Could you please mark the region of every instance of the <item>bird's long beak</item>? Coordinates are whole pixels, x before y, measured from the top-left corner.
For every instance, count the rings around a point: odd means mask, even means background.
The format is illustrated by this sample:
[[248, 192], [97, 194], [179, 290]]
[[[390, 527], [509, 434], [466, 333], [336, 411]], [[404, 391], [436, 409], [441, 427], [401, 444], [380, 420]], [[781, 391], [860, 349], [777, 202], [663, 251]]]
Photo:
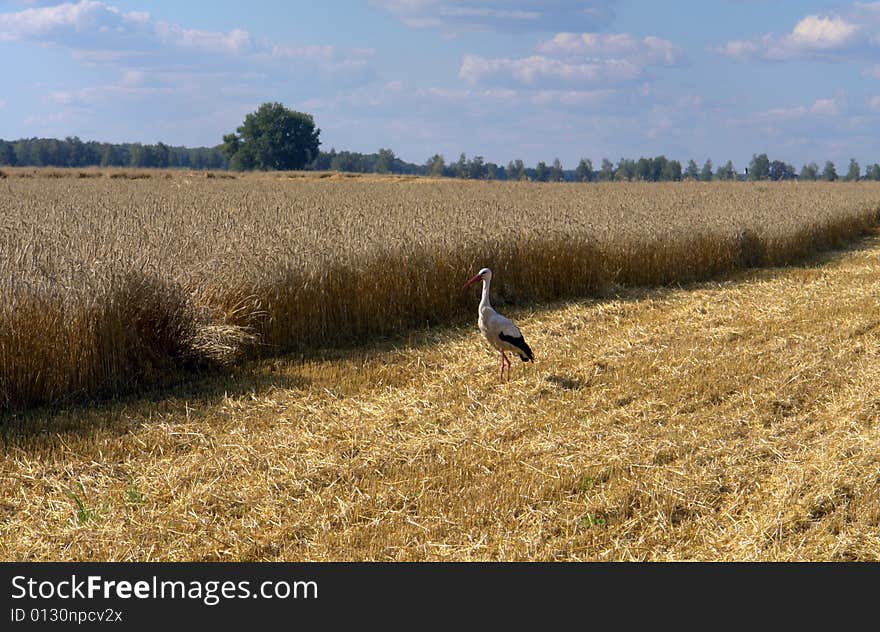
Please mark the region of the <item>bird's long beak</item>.
[[482, 277], [478, 274], [471, 279], [464, 285], [462, 289], [466, 289], [468, 288], [477, 282], [482, 280]]

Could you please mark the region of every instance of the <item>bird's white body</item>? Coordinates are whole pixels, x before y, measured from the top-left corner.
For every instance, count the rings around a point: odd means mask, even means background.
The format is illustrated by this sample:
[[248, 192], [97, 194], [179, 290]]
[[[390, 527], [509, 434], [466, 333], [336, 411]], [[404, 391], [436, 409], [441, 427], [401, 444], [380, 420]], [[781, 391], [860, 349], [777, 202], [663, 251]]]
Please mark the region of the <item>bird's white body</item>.
[[522, 351], [510, 343], [501, 339], [501, 334], [511, 338], [522, 338], [522, 334], [518, 328], [511, 320], [500, 314], [491, 306], [489, 299], [489, 282], [484, 281], [483, 288], [483, 294], [479, 309], [478, 326], [483, 336], [491, 346], [500, 351], [505, 351], [518, 354]]
[[492, 275], [491, 270], [485, 268], [468, 283], [469, 286], [481, 279], [483, 283], [482, 295], [478, 311], [478, 326], [484, 338], [490, 345], [501, 353], [502, 380], [504, 367], [506, 362], [509, 372], [510, 362], [506, 357], [505, 352], [517, 354], [523, 362], [533, 361], [532, 351], [525, 342], [522, 334], [517, 326], [509, 319], [495, 311], [490, 302], [490, 287]]

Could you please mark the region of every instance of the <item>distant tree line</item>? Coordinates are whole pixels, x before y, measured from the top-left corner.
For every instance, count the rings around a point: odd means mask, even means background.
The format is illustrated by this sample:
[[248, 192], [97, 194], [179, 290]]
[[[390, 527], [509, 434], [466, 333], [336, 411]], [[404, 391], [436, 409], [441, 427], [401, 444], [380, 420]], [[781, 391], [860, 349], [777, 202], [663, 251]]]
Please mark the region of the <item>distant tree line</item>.
[[361, 173], [428, 175], [429, 170], [424, 166], [406, 162], [397, 157], [392, 150], [383, 148], [374, 153], [369, 154], [347, 151], [337, 151], [333, 148], [328, 152], [319, 151], [317, 157], [305, 167], [310, 170]]
[[[548, 164], [542, 160], [530, 168], [520, 159], [511, 160], [505, 165], [496, 164], [478, 155], [471, 158], [462, 153], [456, 162], [447, 163], [442, 154], [434, 154], [423, 164], [406, 162], [395, 155], [393, 150], [385, 148], [369, 154], [334, 150], [317, 151], [311, 161], [303, 166], [308, 170], [366, 173], [422, 175], [475, 180], [525, 180], [543, 182], [678, 181], [685, 180], [701, 181], [766, 180], [772, 181], [795, 180], [853, 181], [866, 180], [880, 181], [880, 163], [868, 164], [863, 171], [856, 159], [851, 159], [845, 173], [839, 176], [833, 161], [826, 161], [822, 167], [814, 162], [804, 164], [799, 173], [793, 165], [779, 160], [770, 160], [766, 153], [753, 155], [748, 167], [740, 173], [730, 160], [716, 168], [709, 159], [701, 166], [691, 159], [684, 165], [663, 155], [650, 158], [629, 159], [621, 158], [616, 164], [604, 157], [596, 168], [591, 159], [582, 158], [574, 169], [565, 169], [558, 158]], [[230, 160], [222, 146], [190, 148], [160, 144], [127, 143], [117, 144], [81, 140], [75, 136], [62, 139], [33, 138], [10, 141], [0, 139], [0, 166], [67, 167], [103, 166], [108, 167], [175, 168], [224, 170], [230, 168]]]
[[749, 180], [792, 180], [796, 179], [811, 181], [821, 180], [828, 181], [835, 181], [839, 179], [846, 181], [851, 181], [867, 180], [880, 181], [880, 164], [875, 163], [866, 166], [864, 173], [861, 172], [861, 167], [855, 159], [851, 159], [845, 175], [840, 179], [833, 161], [826, 161], [824, 166], [821, 170], [817, 163], [811, 162], [803, 165], [799, 175], [793, 166], [778, 160], [770, 161], [766, 154], [754, 155], [748, 169], [747, 176]]
[[540, 160], [534, 167], [527, 167], [521, 159], [512, 160], [505, 166], [485, 161], [481, 155], [469, 159], [463, 152], [456, 162], [447, 163], [441, 154], [434, 155], [421, 165], [400, 160], [391, 149], [380, 149], [378, 153], [366, 154], [332, 149], [328, 152], [319, 152], [317, 158], [305, 168], [314, 170], [365, 173], [411, 174], [466, 179], [495, 180], [525, 180], [545, 182], [675, 181], [688, 180], [698, 181], [771, 180], [842, 180], [846, 181], [869, 180], [880, 181], [880, 164], [867, 165], [863, 173], [858, 162], [852, 159], [845, 175], [839, 178], [833, 161], [827, 161], [822, 169], [814, 162], [804, 164], [799, 174], [791, 164], [776, 160], [771, 161], [766, 154], [754, 155], [747, 168], [740, 173], [731, 160], [715, 168], [711, 159], [700, 166], [691, 159], [683, 169], [681, 162], [662, 155], [651, 158], [642, 157], [637, 160], [621, 158], [616, 164], [605, 157], [596, 169], [591, 159], [582, 158], [575, 169], [565, 169], [558, 158], [550, 164]]
[[623, 159], [616, 165], [604, 158], [599, 169], [594, 169], [591, 159], [582, 159], [575, 170], [566, 170], [557, 157], [550, 165], [541, 160], [533, 167], [527, 167], [522, 159], [511, 160], [506, 166], [489, 161], [478, 155], [469, 159], [463, 152], [455, 162], [447, 163], [443, 155], [435, 154], [423, 164], [408, 163], [397, 157], [391, 149], [381, 149], [375, 154], [366, 154], [332, 149], [328, 152], [319, 152], [317, 158], [305, 168], [324, 171], [344, 171], [360, 173], [393, 173], [480, 180], [525, 180], [545, 182], [580, 182], [626, 180], [639, 180], [654, 181], [682, 179], [682, 168], [680, 162], [661, 156], [650, 158], [641, 158], [637, 161]]
[[0, 139], [0, 166], [67, 167], [86, 167], [90, 166], [113, 167], [206, 169], [223, 170], [228, 167], [228, 161], [219, 147], [208, 148], [204, 147], [193, 148], [169, 146], [163, 143], [151, 144], [131, 143], [115, 144], [81, 140], [77, 137], [68, 137], [63, 140], [42, 138], [34, 138], [9, 141]]

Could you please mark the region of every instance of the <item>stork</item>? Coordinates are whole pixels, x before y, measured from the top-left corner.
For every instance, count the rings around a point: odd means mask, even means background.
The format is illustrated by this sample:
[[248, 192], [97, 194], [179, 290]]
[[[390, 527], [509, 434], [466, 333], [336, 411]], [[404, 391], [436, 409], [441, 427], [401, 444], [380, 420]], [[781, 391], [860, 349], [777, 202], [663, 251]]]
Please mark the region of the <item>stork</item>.
[[510, 362], [504, 352], [516, 353], [524, 363], [534, 360], [533, 352], [525, 341], [521, 332], [512, 321], [496, 312], [490, 304], [490, 286], [492, 275], [490, 268], [482, 268], [479, 273], [467, 282], [463, 289], [467, 289], [479, 281], [483, 281], [482, 296], [479, 306], [479, 313], [478, 326], [483, 336], [489, 344], [501, 353], [501, 381], [504, 381], [504, 369], [506, 364], [508, 381], [510, 377]]

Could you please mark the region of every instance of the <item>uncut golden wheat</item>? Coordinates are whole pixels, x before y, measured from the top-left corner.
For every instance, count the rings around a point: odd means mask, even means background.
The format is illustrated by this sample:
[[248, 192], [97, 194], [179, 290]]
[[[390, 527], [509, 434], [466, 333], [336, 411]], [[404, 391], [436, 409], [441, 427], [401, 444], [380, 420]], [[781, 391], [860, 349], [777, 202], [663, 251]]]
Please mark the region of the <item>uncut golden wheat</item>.
[[0, 183], [0, 291], [0, 409], [89, 395], [112, 394], [173, 379], [180, 371], [214, 363], [232, 363], [245, 354], [333, 346], [460, 318], [469, 300], [460, 290], [461, 281], [484, 264], [496, 269], [495, 299], [501, 304], [589, 295], [620, 285], [653, 285], [707, 278], [738, 267], [785, 263], [859, 236], [878, 223], [880, 186], [872, 184], [665, 184], [554, 185], [468, 182], [397, 178], [296, 178], [283, 174], [232, 178], [180, 172], [14, 170]]

